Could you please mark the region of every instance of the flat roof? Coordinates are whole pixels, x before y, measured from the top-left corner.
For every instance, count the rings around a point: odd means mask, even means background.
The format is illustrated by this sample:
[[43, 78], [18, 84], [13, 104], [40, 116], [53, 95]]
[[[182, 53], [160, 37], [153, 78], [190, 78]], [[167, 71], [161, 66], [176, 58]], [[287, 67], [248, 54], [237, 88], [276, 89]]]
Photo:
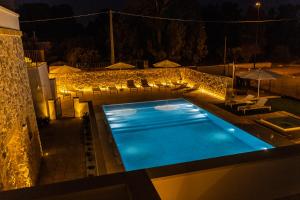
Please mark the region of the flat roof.
[[4, 28], [16, 30], [20, 30], [19, 21], [19, 14], [16, 13], [2, 6], [0, 6], [0, 28]]
[[18, 17], [19, 17], [19, 14], [14, 12], [15, 11], [12, 11], [0, 5], [0, 14], [1, 12], [6, 13], [13, 16]]

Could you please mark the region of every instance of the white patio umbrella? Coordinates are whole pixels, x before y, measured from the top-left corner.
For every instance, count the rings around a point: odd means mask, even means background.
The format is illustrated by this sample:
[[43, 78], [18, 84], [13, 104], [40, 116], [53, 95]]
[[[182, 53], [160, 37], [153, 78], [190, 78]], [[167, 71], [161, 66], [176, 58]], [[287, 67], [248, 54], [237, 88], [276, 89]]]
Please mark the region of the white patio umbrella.
[[81, 70], [77, 68], [65, 65], [61, 66], [50, 66], [50, 74], [65, 74], [69, 73], [80, 72]]
[[257, 70], [253, 70], [246, 72], [237, 73], [237, 76], [240, 76], [240, 78], [253, 80], [257, 80], [258, 82], [258, 91], [257, 89], [258, 95], [257, 95], [259, 98], [260, 94], [260, 85], [262, 80], [274, 80], [282, 76], [280, 75], [270, 71], [259, 69]]
[[[107, 69], [116, 70], [121, 70], [119, 71], [129, 69], [134, 69], [135, 67], [135, 66], [125, 63], [121, 62], [117, 62], [119, 63], [116, 63], [105, 68]], [[121, 85], [121, 90], [122, 88], [122, 82], [120, 83]], [[120, 80], [119, 78], [118, 83]]]
[[171, 68], [180, 67], [181, 65], [177, 63], [173, 62], [169, 60], [165, 60], [161, 61], [157, 63], [156, 63], [152, 66], [159, 68]]
[[111, 65], [105, 68], [108, 69], [118, 70], [127, 69], [132, 69], [136, 67], [134, 66], [126, 63], [120, 62], [117, 63], [112, 65]]

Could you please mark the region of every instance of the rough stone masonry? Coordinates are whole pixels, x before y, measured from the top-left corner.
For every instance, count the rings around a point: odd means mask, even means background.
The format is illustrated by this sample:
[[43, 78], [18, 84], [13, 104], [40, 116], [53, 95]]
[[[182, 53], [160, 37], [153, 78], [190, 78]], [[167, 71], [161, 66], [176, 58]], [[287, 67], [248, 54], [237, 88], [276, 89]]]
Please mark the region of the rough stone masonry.
[[28, 76], [24, 61], [24, 55], [21, 37], [21, 32], [15, 30], [0, 28], [0, 191], [24, 187], [33, 186], [37, 180], [41, 156], [41, 146], [39, 136], [39, 132], [37, 127]]

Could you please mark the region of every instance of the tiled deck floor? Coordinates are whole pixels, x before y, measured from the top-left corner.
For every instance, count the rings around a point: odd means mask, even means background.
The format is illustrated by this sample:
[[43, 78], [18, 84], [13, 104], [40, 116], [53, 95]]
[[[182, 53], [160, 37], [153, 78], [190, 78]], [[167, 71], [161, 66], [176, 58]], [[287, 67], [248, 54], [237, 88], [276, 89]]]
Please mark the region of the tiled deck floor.
[[84, 151], [80, 136], [81, 123], [82, 123], [80, 119], [63, 119], [61, 120], [53, 121], [48, 127], [40, 130], [40, 135], [44, 154], [49, 154], [46, 156], [44, 156], [43, 161], [41, 167], [39, 184], [46, 184], [65, 181], [86, 177], [85, 158]]

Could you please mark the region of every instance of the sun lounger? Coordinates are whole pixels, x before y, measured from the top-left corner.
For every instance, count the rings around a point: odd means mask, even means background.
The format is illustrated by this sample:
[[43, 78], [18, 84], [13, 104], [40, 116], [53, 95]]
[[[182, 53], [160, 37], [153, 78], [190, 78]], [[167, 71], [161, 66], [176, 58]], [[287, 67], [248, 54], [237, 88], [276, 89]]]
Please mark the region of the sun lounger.
[[230, 106], [231, 108], [235, 105], [244, 104], [254, 104], [253, 100], [255, 100], [255, 96], [253, 95], [248, 95], [242, 98], [236, 98], [230, 99], [225, 101], [225, 106]]
[[74, 92], [76, 92], [76, 97], [82, 96], [81, 97], [85, 94], [84, 93], [82, 89], [78, 89]]
[[63, 97], [63, 99], [67, 97], [72, 98], [72, 95], [70, 90], [68, 89], [70, 88], [66, 88], [65, 85], [62, 89], [62, 93], [61, 94]]
[[67, 97], [72, 98], [71, 92], [70, 92], [66, 90], [65, 89], [62, 93], [63, 99]]
[[251, 105], [241, 106], [238, 107], [238, 111], [243, 111], [245, 115], [246, 113], [246, 111], [253, 110], [268, 109], [270, 112], [271, 110], [271, 106], [264, 105], [267, 103], [268, 99], [266, 98], [260, 98], [256, 103]]
[[190, 89], [187, 85], [187, 83], [183, 83], [185, 84], [182, 84], [179, 86], [171, 90], [173, 92], [178, 92], [182, 90], [182, 91], [186, 89]]
[[172, 85], [176, 88], [178, 88], [182, 86], [186, 86], [188, 84], [186, 83], [182, 83], [174, 82], [173, 80]]
[[127, 80], [127, 87], [130, 89], [130, 93], [132, 90], [138, 91], [138, 89], [135, 84], [133, 80]]
[[83, 97], [84, 93], [84, 87], [82, 86], [78, 87], [75, 89], [76, 98], [77, 97], [81, 97], [79, 96]]
[[190, 93], [195, 91], [199, 89], [200, 85], [201, 84], [195, 84], [192, 88], [184, 89], [184, 91], [182, 92], [186, 93]]
[[167, 85], [162, 84], [161, 82], [157, 81], [156, 83], [155, 81], [155, 85], [159, 88], [159, 90], [162, 88], [166, 88], [164, 89], [170, 88], [170, 86], [166, 84]]
[[148, 89], [152, 90], [152, 88], [148, 83], [147, 79], [141, 79], [141, 85], [144, 89], [144, 90]]
[[93, 94], [93, 95], [100, 94], [101, 96], [102, 92], [101, 89], [98, 87], [94, 87], [92, 88]]
[[118, 90], [116, 86], [114, 85], [112, 85], [108, 87], [110, 94], [114, 93], [114, 91], [117, 95], [118, 94]]
[[155, 82], [155, 84], [159, 89], [160, 91], [160, 88], [164, 88], [166, 86], [164, 85], [160, 82]]

